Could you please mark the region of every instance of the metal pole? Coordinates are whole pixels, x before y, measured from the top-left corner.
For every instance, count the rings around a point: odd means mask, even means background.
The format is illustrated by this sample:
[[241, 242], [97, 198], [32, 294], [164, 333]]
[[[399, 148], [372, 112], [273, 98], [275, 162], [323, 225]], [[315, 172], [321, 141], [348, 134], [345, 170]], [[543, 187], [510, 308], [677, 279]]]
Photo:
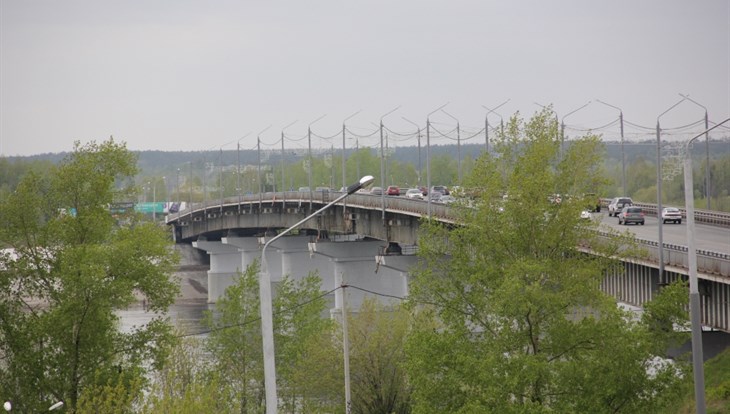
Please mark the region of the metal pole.
[[624, 196], [628, 196], [626, 181], [626, 168], [625, 161], [624, 138], [624, 122], [622, 109], [618, 107], [613, 105], [597, 99], [596, 102], [600, 103], [609, 107], [619, 110], [620, 130], [621, 143], [620, 144], [621, 155], [622, 167], [622, 193]]
[[456, 121], [457, 139], [457, 171], [458, 181], [460, 185], [462, 180], [461, 158], [460, 135], [460, 125], [459, 120], [452, 115], [443, 109], [440, 111], [447, 115]]
[[240, 215], [241, 213], [242, 193], [241, 183], [240, 158], [240, 139], [237, 143], [237, 182], [238, 204], [238, 214]]
[[[177, 168], [176, 173], [176, 199], [179, 204], [181, 204], [181, 200], [180, 189], [179, 180], [180, 168]], [[178, 204], [178, 213], [180, 208]]]
[[[560, 127], [560, 158], [562, 161], [564, 150], [564, 142], [565, 134], [564, 136], [565, 125], [564, 120], [570, 115], [588, 106], [593, 101], [589, 101], [580, 107], [568, 113], [561, 118]], [[556, 121], [557, 119], [557, 113], [556, 115]]]
[[657, 209], [656, 214], [658, 222], [658, 242], [659, 270], [658, 281], [660, 286], [666, 283], [664, 276], [664, 271], [665, 267], [664, 262], [663, 233], [663, 220], [661, 219], [662, 205], [662, 183], [663, 179], [661, 171], [662, 166], [661, 159], [661, 137], [660, 118], [665, 114], [683, 102], [686, 98], [684, 98], [666, 110], [657, 117], [656, 131], [657, 147]]
[[450, 103], [448, 102], [436, 109], [427, 114], [427, 119], [426, 123], [427, 135], [426, 133], [427, 141], [426, 158], [427, 180], [427, 213], [429, 220], [431, 217], [431, 183], [430, 152], [430, 116], [434, 113], [442, 109]]
[[380, 150], [381, 154], [380, 161], [380, 168], [381, 196], [381, 209], [382, 213], [381, 217], [383, 226], [387, 225], [386, 224], [385, 219], [385, 193], [386, 189], [384, 183], [385, 181], [384, 161], [383, 132], [383, 119], [390, 114], [394, 112], [400, 108], [400, 106], [397, 106], [380, 117], [379, 129], [380, 131]]
[[193, 163], [191, 160], [189, 163], [190, 176], [189, 191], [189, 202], [190, 204], [189, 208], [191, 213], [191, 218], [192, 220], [192, 215], [193, 201], [192, 197], [193, 175]]
[[489, 126], [488, 117], [490, 113], [494, 113], [499, 116], [502, 124], [502, 134], [503, 132], [503, 117], [495, 111], [510, 101], [511, 98], [508, 99], [501, 103], [497, 106], [492, 109], [484, 105], [480, 105], [488, 111], [485, 116], [485, 132], [486, 148], [486, 152], [489, 153]]
[[705, 185], [706, 207], [709, 211], [711, 208], [711, 185], [709, 147], [709, 137], [708, 133], [709, 127], [708, 111], [705, 106], [690, 98], [689, 95], [682, 94], [678, 94], [685, 99], [704, 109], [705, 111], [704, 117], [705, 125], [705, 140], [706, 158], [705, 181]]
[[313, 164], [311, 148], [311, 127], [312, 125], [326, 116], [325, 114], [312, 121], [308, 126], [308, 177], [309, 199], [310, 200], [309, 205], [309, 211], [311, 212], [313, 205], [312, 171]]
[[418, 186], [421, 186], [422, 167], [421, 156], [421, 130], [419, 125], [412, 121], [404, 117], [401, 118], [413, 125], [417, 128], [417, 134], [418, 156], [418, 167], [417, 174]]
[[278, 406], [276, 383], [275, 354], [274, 342], [271, 285], [271, 277], [268, 271], [268, 266], [266, 258], [266, 250], [269, 245], [302, 224], [355, 192], [361, 188], [370, 184], [375, 179], [371, 176], [367, 176], [360, 179], [358, 183], [348, 186], [347, 191], [331, 202], [275, 236], [265, 243], [261, 255], [261, 268], [259, 280], [260, 304], [264, 366], [266, 414], [276, 414]]
[[343, 283], [343, 275], [341, 272], [336, 274], [337, 279], [336, 284], [339, 288], [337, 292], [340, 297], [341, 309], [343, 344], [343, 358], [344, 366], [345, 388], [345, 409], [347, 414], [351, 413], [351, 387], [350, 382], [349, 349], [348, 315], [346, 300], [346, 287], [348, 286]]
[[684, 161], [684, 185], [686, 216], [687, 223], [686, 230], [688, 249], [688, 258], [690, 293], [690, 311], [692, 338], [692, 353], [694, 385], [696, 408], [697, 413], [704, 414], [706, 410], [705, 403], [704, 375], [701, 315], [701, 300], [699, 295], [697, 269], [697, 258], [695, 240], [694, 202], [693, 185], [693, 174], [691, 152], [690, 147], [693, 141], [713, 129], [729, 121], [729, 118], [719, 124], [707, 129], [702, 133], [690, 139], [685, 148]]

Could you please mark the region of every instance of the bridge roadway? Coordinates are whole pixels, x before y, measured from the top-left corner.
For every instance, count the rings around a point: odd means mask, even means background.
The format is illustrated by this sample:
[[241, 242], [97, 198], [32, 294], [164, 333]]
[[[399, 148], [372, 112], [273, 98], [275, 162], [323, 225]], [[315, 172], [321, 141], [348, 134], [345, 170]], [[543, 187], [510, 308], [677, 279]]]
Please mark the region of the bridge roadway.
[[[303, 272], [294, 256], [303, 252], [310, 258], [314, 258], [309, 270], [334, 267], [336, 272], [360, 273], [357, 262], [371, 270], [374, 260], [382, 273], [392, 271], [395, 280], [390, 283], [362, 281], [372, 289], [396, 289], [383, 293], [407, 295], [408, 267], [415, 263], [414, 250], [421, 216], [427, 216], [428, 206], [425, 201], [393, 197], [382, 197], [357, 193], [301, 226], [307, 235], [298, 248], [291, 245], [271, 246], [281, 251], [281, 262], [272, 264], [267, 256], [270, 270], [288, 274]], [[261, 244], [270, 231], [289, 227], [337, 196], [340, 193], [315, 193], [311, 200], [308, 193], [286, 192], [236, 197], [196, 204], [192, 208], [167, 216], [166, 221], [173, 229], [175, 240], [207, 251], [211, 257], [211, 269], [209, 273], [209, 301], [214, 302], [229, 283], [233, 273], [258, 255]], [[658, 221], [649, 215], [644, 226], [618, 226], [617, 219], [604, 213], [593, 213], [594, 218], [611, 227], [632, 232], [649, 255], [626, 264], [626, 274], [607, 275], [603, 288], [620, 300], [639, 306], [653, 297], [660, 285], [687, 276], [686, 224], [665, 224], [663, 228], [665, 275], [658, 275]], [[730, 229], [730, 214], [698, 211], [697, 222], [698, 274], [703, 294], [703, 323], [730, 333]], [[339, 236], [340, 241], [358, 239], [369, 248], [337, 248], [313, 241], [333, 240], [335, 234], [356, 236]], [[432, 203], [430, 207], [432, 218], [447, 223], [455, 222], [448, 206]], [[402, 256], [392, 256], [385, 253], [386, 242], [398, 243], [404, 251]], [[216, 282], [216, 275], [228, 277], [228, 282]], [[655, 213], [651, 205], [642, 205], [649, 214]], [[356, 299], [350, 304], [355, 308], [360, 300]], [[234, 255], [224, 260], [222, 254]], [[353, 263], [345, 264], [350, 255]]]

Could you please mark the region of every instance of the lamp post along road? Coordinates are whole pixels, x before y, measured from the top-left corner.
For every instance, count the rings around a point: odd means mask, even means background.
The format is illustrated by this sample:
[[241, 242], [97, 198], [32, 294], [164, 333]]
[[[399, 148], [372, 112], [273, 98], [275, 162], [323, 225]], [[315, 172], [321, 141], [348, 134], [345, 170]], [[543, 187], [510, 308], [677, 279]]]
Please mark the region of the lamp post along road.
[[269, 245], [304, 223], [362, 188], [371, 184], [374, 180], [373, 176], [363, 176], [358, 182], [347, 187], [347, 191], [321, 208], [270, 239], [265, 243], [261, 253], [261, 261], [259, 281], [259, 287], [264, 367], [264, 375], [266, 410], [266, 414], [277, 414], [277, 399], [273, 323], [271, 281], [266, 258], [266, 251]]
[[568, 113], [562, 117], [560, 125], [560, 158], [562, 161], [564, 151], [565, 129], [565, 125], [564, 121], [567, 117], [588, 106], [593, 101], [589, 101], [577, 109], [576, 109]]
[[711, 181], [710, 168], [709, 145], [709, 123], [708, 112], [707, 108], [703, 105], [690, 98], [689, 95], [685, 95], [680, 93], [679, 95], [687, 100], [704, 109], [705, 143], [706, 157], [705, 180], [706, 209], [711, 210]]
[[624, 196], [628, 196], [627, 192], [626, 177], [625, 155], [624, 146], [624, 122], [622, 109], [616, 106], [607, 103], [600, 100], [595, 100], [597, 102], [615, 109], [619, 110], [620, 130], [621, 143], [620, 143], [622, 166], [622, 193]]
[[685, 99], [684, 98], [673, 105], [658, 116], [656, 125], [657, 155], [657, 204], [658, 234], [658, 245], [659, 267], [658, 284], [662, 285], [666, 283], [664, 279], [664, 268], [663, 227], [663, 220], [661, 219], [662, 203], [662, 183], [663, 179], [662, 174], [661, 149], [661, 135], [660, 118], [665, 114], [682, 103]]
[[427, 114], [426, 127], [426, 136], [427, 140], [426, 155], [427, 182], [427, 215], [430, 220], [431, 217], [432, 204], [431, 201], [431, 183], [430, 154], [430, 116], [436, 112], [440, 111], [449, 104], [449, 101]]
[[419, 125], [412, 121], [402, 116], [401, 118], [415, 126], [417, 129], [417, 135], [418, 157], [418, 165], [417, 176], [418, 186], [421, 186], [422, 167], [421, 156], [421, 129]]
[[460, 123], [458, 119], [443, 109], [440, 111], [456, 121], [457, 141], [457, 172], [458, 182], [461, 186], [462, 176], [461, 156], [460, 133]]
[[380, 135], [380, 174], [381, 192], [381, 196], [382, 222], [384, 227], [386, 225], [385, 220], [385, 194], [386, 190], [385, 183], [385, 172], [384, 168], [385, 157], [383, 143], [383, 119], [390, 114], [394, 112], [400, 108], [398, 105], [397, 107], [389, 111], [380, 117], [379, 127]]
[[313, 163], [311, 148], [311, 126], [326, 116], [326, 113], [308, 124], [308, 135], [307, 133], [308, 140], [308, 165], [307, 169], [308, 177], [309, 199], [310, 200], [309, 205], [309, 211], [311, 211], [313, 207], [312, 206], [313, 193], [312, 180], [312, 161]]
[[692, 353], [695, 399], [696, 403], [696, 413], [701, 414], [705, 413], [704, 369], [703, 364], [702, 331], [700, 310], [701, 306], [698, 288], [697, 265], [697, 258], [695, 242], [694, 198], [693, 187], [693, 173], [690, 147], [693, 141], [713, 129], [730, 121], [729, 118], [689, 140], [686, 145], [684, 159], [684, 183], [686, 218], [687, 223], [686, 227], [688, 254], [689, 282], [690, 286], [690, 314], [692, 338]]
[[489, 153], [489, 124], [488, 117], [490, 113], [494, 113], [500, 117], [500, 124], [502, 127], [502, 134], [503, 132], [503, 119], [501, 115], [496, 112], [496, 110], [504, 105], [509, 102], [511, 98], [509, 98], [492, 109], [484, 105], [480, 105], [488, 111], [485, 116], [485, 134], [486, 148], [486, 152]]

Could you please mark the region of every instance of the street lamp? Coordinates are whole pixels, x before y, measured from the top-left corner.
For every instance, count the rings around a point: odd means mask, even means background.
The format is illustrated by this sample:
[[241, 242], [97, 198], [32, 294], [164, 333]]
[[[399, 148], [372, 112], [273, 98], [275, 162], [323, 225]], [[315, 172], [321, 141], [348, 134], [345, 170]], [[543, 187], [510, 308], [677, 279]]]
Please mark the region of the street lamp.
[[313, 210], [312, 209], [313, 190], [312, 185], [312, 165], [313, 159], [312, 161], [311, 142], [311, 126], [326, 116], [328, 114], [324, 114], [313, 121], [309, 123], [308, 128], [308, 166], [307, 171], [308, 169], [308, 178], [309, 198], [310, 202], [309, 203], [309, 211]]
[[259, 208], [261, 208], [262, 202], [262, 192], [261, 169], [261, 152], [260, 145], [261, 141], [259, 136], [273, 125], [269, 125], [257, 134], [257, 155], [258, 159], [257, 168], [258, 193], [259, 197]]
[[658, 243], [659, 271], [658, 280], [660, 285], [665, 284], [664, 277], [663, 242], [663, 220], [661, 219], [662, 203], [662, 182], [663, 180], [661, 171], [662, 167], [661, 158], [661, 137], [660, 118], [665, 114], [683, 102], [684, 102], [685, 98], [682, 99], [663, 112], [657, 117], [656, 131], [657, 147], [657, 170], [656, 174], [657, 178], [657, 208], [656, 213], [658, 221]]
[[238, 212], [240, 216], [241, 210], [242, 197], [241, 172], [240, 149], [240, 141], [247, 137], [252, 132], [249, 132], [237, 140], [237, 181], [238, 203]]
[[417, 173], [418, 185], [420, 188], [421, 184], [422, 167], [421, 156], [421, 129], [419, 125], [412, 121], [402, 116], [401, 118], [415, 126], [417, 129], [417, 134], [418, 156], [418, 169]]
[[388, 115], [398, 110], [401, 106], [400, 105], [395, 108], [389, 111], [380, 117], [379, 127], [380, 133], [380, 172], [381, 192], [381, 196], [382, 218], [383, 226], [385, 226], [385, 195], [386, 191], [385, 182], [385, 177], [384, 162], [385, 158], [383, 143], [383, 119]]
[[426, 133], [427, 141], [426, 158], [427, 180], [427, 213], [429, 220], [431, 217], [431, 182], [430, 159], [430, 116], [434, 113], [441, 110], [449, 104], [449, 101], [427, 114], [426, 126], [427, 134]]
[[689, 140], [686, 145], [684, 157], [684, 183], [685, 203], [687, 226], [686, 224], [690, 293], [690, 319], [691, 323], [694, 385], [696, 406], [696, 413], [705, 414], [705, 395], [701, 320], [700, 313], [700, 301], [698, 288], [697, 265], [697, 257], [695, 247], [694, 195], [693, 191], [692, 162], [690, 147], [693, 141], [713, 129], [729, 121], [729, 118]]
[[368, 175], [363, 177], [357, 182], [347, 187], [346, 192], [316, 211], [275, 236], [265, 243], [261, 253], [261, 267], [259, 280], [260, 302], [262, 334], [264, 365], [266, 413], [273, 414], [277, 413], [277, 401], [276, 378], [274, 344], [272, 301], [270, 276], [266, 259], [266, 249], [272, 243], [315, 216], [341, 201], [358, 190], [371, 184], [374, 180], [373, 176]]
[[588, 106], [592, 101], [589, 100], [589, 101], [580, 107], [568, 113], [561, 118], [560, 128], [560, 157], [562, 161], [562, 155], [563, 157], [564, 147], [564, 138], [565, 138], [564, 134], [565, 126], [564, 122], [565, 118], [566, 118], [572, 114]]
[[485, 134], [486, 148], [486, 152], [489, 153], [489, 125], [488, 116], [490, 113], [494, 113], [500, 117], [500, 122], [501, 132], [503, 135], [503, 119], [500, 114], [495, 111], [504, 105], [509, 102], [511, 98], [508, 99], [492, 109], [484, 105], [480, 105], [488, 111], [485, 117]]
[[449, 113], [443, 109], [440, 111], [442, 112], [456, 121], [457, 139], [457, 162], [458, 180], [460, 186], [462, 179], [461, 158], [460, 137], [460, 125], [459, 120]]
[[621, 150], [622, 170], [622, 187], [624, 196], [628, 196], [627, 192], [626, 177], [625, 161], [624, 140], [624, 122], [622, 109], [618, 107], [607, 103], [597, 99], [596, 102], [600, 103], [620, 111], [619, 117], [620, 123], [621, 144], [620, 146]]
[[708, 130], [709, 126], [708, 111], [706, 107], [690, 98], [689, 95], [685, 95], [680, 93], [679, 95], [689, 101], [699, 106], [705, 110], [704, 117], [705, 128], [706, 132], [704, 132], [705, 136], [706, 161], [705, 184], [706, 207], [709, 211], [711, 208], [711, 181], [710, 168], [709, 145], [709, 139]]

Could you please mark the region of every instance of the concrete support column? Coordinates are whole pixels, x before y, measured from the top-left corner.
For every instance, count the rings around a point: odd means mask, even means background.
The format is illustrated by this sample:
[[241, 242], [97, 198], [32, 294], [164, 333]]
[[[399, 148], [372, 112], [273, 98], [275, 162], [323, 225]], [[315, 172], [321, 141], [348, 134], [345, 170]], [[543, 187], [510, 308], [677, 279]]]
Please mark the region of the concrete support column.
[[376, 257], [376, 262], [380, 269], [385, 269], [389, 271], [395, 272], [399, 275], [395, 277], [402, 280], [403, 286], [402, 285], [403, 296], [408, 296], [409, 292], [408, 285], [410, 281], [410, 271], [418, 262], [419, 258], [414, 255], [382, 255]]
[[241, 255], [237, 247], [224, 244], [219, 241], [211, 241], [199, 240], [192, 243], [194, 247], [206, 251], [210, 258], [210, 268], [208, 271], [208, 303], [215, 303], [218, 297], [222, 296], [226, 288], [234, 283], [234, 279], [241, 267]]
[[[375, 299], [382, 303], [400, 303], [397, 299], [388, 298], [365, 291], [402, 297], [407, 291], [407, 281], [402, 272], [383, 267], [378, 268], [375, 258], [381, 248], [387, 247], [387, 242], [374, 241], [321, 242], [309, 243], [309, 249], [313, 253], [327, 258], [332, 264], [332, 272], [330, 278], [333, 282], [341, 274], [343, 283], [350, 286], [346, 291], [347, 297], [346, 302], [351, 310], [359, 309], [366, 297]], [[335, 308], [341, 308], [341, 301], [336, 296]]]

